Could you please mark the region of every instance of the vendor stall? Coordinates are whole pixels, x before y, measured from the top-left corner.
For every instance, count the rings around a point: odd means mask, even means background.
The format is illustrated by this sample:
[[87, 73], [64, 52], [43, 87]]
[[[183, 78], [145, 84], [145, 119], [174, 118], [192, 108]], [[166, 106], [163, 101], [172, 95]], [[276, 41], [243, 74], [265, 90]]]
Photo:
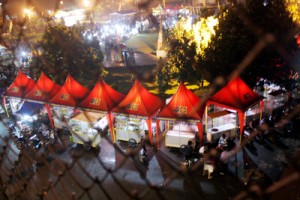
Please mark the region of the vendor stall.
[[226, 109], [225, 110], [219, 107], [215, 106], [214, 111], [208, 114], [207, 127], [207, 133], [211, 134], [212, 140], [216, 140], [217, 139], [223, 134], [224, 134], [231, 137], [235, 137], [236, 135], [237, 128], [236, 123], [236, 111], [232, 110]]
[[[237, 114], [239, 120], [235, 122], [237, 127], [238, 125], [240, 129], [240, 134], [242, 134], [245, 120], [245, 112], [251, 107], [252, 107], [259, 102], [260, 102], [261, 110], [261, 114], [262, 112], [263, 100], [262, 102], [263, 97], [259, 95], [249, 88], [243, 80], [238, 77], [229, 81], [227, 85], [225, 86], [215, 94], [209, 99], [206, 105], [206, 113], [205, 111], [206, 119], [206, 124], [208, 124], [207, 120], [208, 118], [208, 107], [211, 105], [217, 106], [221, 107], [225, 109], [236, 110]], [[230, 125], [228, 126], [224, 126], [230, 129]], [[226, 124], [231, 124], [229, 123], [225, 123], [224, 125]]]
[[93, 147], [97, 147], [100, 143], [101, 139], [100, 134], [96, 128], [95, 130], [95, 126], [98, 127], [98, 124], [104, 124], [103, 128], [108, 125], [105, 115], [98, 113], [88, 112], [84, 111], [77, 114], [70, 119], [68, 124], [72, 131], [71, 130], [73, 142], [79, 144], [87, 144]]
[[192, 141], [194, 147], [196, 143], [196, 133], [198, 132], [197, 129], [198, 129], [196, 125], [193, 125], [193, 123], [189, 123], [177, 121], [171, 121], [173, 122], [169, 123], [169, 128], [165, 133], [165, 146], [168, 147], [173, 147], [180, 148], [181, 145], [187, 145], [188, 143], [188, 141]]
[[53, 115], [54, 127], [58, 129], [64, 129], [62, 128], [67, 127], [67, 124], [66, 124], [71, 117], [74, 113], [74, 109], [69, 107], [62, 107], [54, 106], [52, 110], [53, 110]]
[[[146, 140], [149, 135], [149, 141], [152, 142], [152, 117], [163, 105], [163, 101], [158, 97], [152, 94], [144, 88], [140, 82], [136, 80], [133, 85], [131, 89], [123, 100], [114, 108], [112, 112], [116, 115], [116, 120], [115, 124], [116, 128], [115, 129], [116, 139], [128, 141], [131, 137], [139, 142], [141, 137], [145, 135], [145, 130], [148, 129], [148, 134]], [[147, 126], [145, 128], [145, 122]]]
[[131, 118], [124, 116], [117, 116], [115, 119], [115, 125], [116, 123], [115, 129], [115, 133], [117, 141], [118, 140], [128, 141], [132, 138], [133, 139], [137, 142], [140, 142], [141, 138], [141, 137], [145, 137], [145, 128], [144, 124], [145, 124], [144, 120], [139, 118]]
[[185, 85], [181, 83], [178, 88], [176, 92], [172, 97], [170, 101], [161, 109], [157, 116], [158, 119], [166, 121], [165, 134], [165, 147], [176, 147], [178, 148], [182, 145], [187, 145], [189, 140], [193, 142], [194, 146], [196, 143], [196, 136], [198, 132], [201, 144], [203, 135], [202, 130], [202, 125], [201, 121], [204, 110], [204, 105], [201, 104], [201, 99], [194, 94], [194, 93], [187, 89]]

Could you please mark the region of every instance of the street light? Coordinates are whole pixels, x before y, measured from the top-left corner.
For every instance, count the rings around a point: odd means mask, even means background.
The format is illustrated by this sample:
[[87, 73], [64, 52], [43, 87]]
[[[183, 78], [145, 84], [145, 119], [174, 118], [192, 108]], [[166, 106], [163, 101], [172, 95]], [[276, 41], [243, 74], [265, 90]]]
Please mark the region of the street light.
[[34, 11], [33, 13], [32, 9], [26, 8], [24, 8], [23, 12], [25, 16], [25, 17], [32, 18], [30, 17], [34, 15]]

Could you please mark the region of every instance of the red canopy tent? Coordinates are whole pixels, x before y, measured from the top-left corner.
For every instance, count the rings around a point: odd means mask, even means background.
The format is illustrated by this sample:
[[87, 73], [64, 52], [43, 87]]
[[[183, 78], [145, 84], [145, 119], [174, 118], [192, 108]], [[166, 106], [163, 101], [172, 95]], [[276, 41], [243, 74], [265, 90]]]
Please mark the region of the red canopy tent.
[[31, 90], [25, 97], [26, 99], [36, 101], [42, 102], [46, 102], [47, 103], [60, 89], [62, 87], [52, 81], [51, 79], [42, 72], [37, 82], [33, 88]]
[[42, 102], [43, 103], [45, 103], [45, 107], [48, 113], [49, 118], [52, 128], [54, 128], [54, 124], [52, 118], [51, 110], [49, 104], [48, 104], [50, 99], [60, 90], [61, 86], [60, 86], [52, 81], [51, 79], [42, 72], [37, 82], [31, 91], [25, 96], [26, 100]]
[[140, 116], [149, 118], [146, 121], [148, 126], [148, 130], [150, 142], [152, 142], [152, 129], [151, 127], [153, 114], [154, 115], [164, 104], [163, 100], [159, 98], [159, 97], [152, 94], [146, 89], [143, 87], [141, 83], [137, 80], [136, 79], [131, 89], [126, 96], [112, 111], [114, 113], [119, 113], [126, 114], [130, 116]]
[[[6, 99], [5, 97], [23, 98], [34, 86], [35, 84], [35, 82], [26, 75], [20, 70], [19, 71], [14, 81], [3, 94], [3, 103], [6, 111], [7, 111], [6, 104]], [[8, 112], [5, 113], [8, 115]]]
[[[107, 118], [108, 120], [111, 133], [114, 133], [113, 124], [113, 117], [111, 113], [111, 110], [126, 96], [118, 92], [111, 87], [102, 80], [98, 81], [100, 82], [97, 82], [93, 89], [87, 97], [80, 103], [79, 107], [85, 109], [100, 112], [98, 111], [108, 113]], [[114, 134], [112, 134], [112, 140], [115, 141]]]
[[8, 88], [4, 94], [4, 96], [14, 97], [19, 98], [24, 98], [27, 93], [34, 87], [35, 84], [36, 83], [21, 71], [19, 71], [14, 81]]
[[73, 78], [71, 75], [68, 75], [64, 84], [58, 92], [54, 97], [50, 99], [50, 103], [55, 104], [73, 107], [77, 107], [82, 100], [88, 95], [89, 91], [88, 89], [83, 86], [75, 80]]
[[[197, 121], [198, 133], [199, 133], [200, 143], [202, 143], [203, 137], [203, 133], [202, 118], [204, 111], [205, 106], [201, 103], [201, 99], [188, 89], [185, 87], [184, 83], [180, 83], [180, 84], [176, 92], [172, 97], [169, 103], [163, 107], [157, 116], [160, 119], [174, 120], [178, 119], [183, 120], [188, 120]], [[158, 129], [159, 125], [159, 120], [157, 120], [157, 124], [156, 128]]]
[[[263, 100], [263, 97], [259, 95], [249, 88], [245, 82], [240, 78], [238, 78], [240, 77], [233, 79], [225, 86], [215, 94], [209, 99], [206, 105], [206, 109], [211, 103], [218, 106], [236, 110], [238, 113], [240, 128], [240, 134], [242, 135], [243, 132], [244, 116], [245, 111], [259, 102], [261, 107], [261, 113], [262, 111], [263, 103], [262, 98]], [[207, 116], [207, 108], [206, 110], [206, 118]]]

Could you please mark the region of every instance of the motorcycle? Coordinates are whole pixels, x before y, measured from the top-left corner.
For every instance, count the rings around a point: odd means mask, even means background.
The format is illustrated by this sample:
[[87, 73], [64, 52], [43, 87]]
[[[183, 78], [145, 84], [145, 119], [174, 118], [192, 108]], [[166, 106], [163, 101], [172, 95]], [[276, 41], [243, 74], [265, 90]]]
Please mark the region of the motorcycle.
[[20, 151], [21, 149], [31, 147], [35, 149], [40, 149], [42, 146], [42, 141], [39, 139], [37, 131], [32, 133], [28, 128], [25, 128], [21, 130], [21, 132], [20, 136], [15, 135], [16, 141], [15, 139], [16, 146]]
[[24, 137], [21, 137], [17, 138], [16, 143], [17, 148], [20, 150], [24, 148], [32, 147], [32, 148], [36, 149], [40, 149], [42, 147], [42, 143], [38, 138], [36, 134], [32, 135], [32, 136], [28, 138]]

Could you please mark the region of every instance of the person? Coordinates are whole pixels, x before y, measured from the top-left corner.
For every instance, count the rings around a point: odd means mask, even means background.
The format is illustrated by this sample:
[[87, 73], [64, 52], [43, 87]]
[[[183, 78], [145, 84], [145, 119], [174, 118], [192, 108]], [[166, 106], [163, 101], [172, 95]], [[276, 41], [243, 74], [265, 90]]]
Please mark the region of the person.
[[219, 140], [218, 144], [218, 148], [222, 149], [227, 146], [227, 138], [225, 134], [223, 133]]
[[188, 143], [185, 149], [184, 158], [185, 161], [188, 160], [192, 159], [193, 152], [194, 150], [192, 145], [193, 145], [192, 141], [188, 141]]
[[144, 145], [142, 145], [142, 147], [139, 152], [139, 156], [141, 163], [146, 164], [147, 164], [147, 153], [146, 146]]

